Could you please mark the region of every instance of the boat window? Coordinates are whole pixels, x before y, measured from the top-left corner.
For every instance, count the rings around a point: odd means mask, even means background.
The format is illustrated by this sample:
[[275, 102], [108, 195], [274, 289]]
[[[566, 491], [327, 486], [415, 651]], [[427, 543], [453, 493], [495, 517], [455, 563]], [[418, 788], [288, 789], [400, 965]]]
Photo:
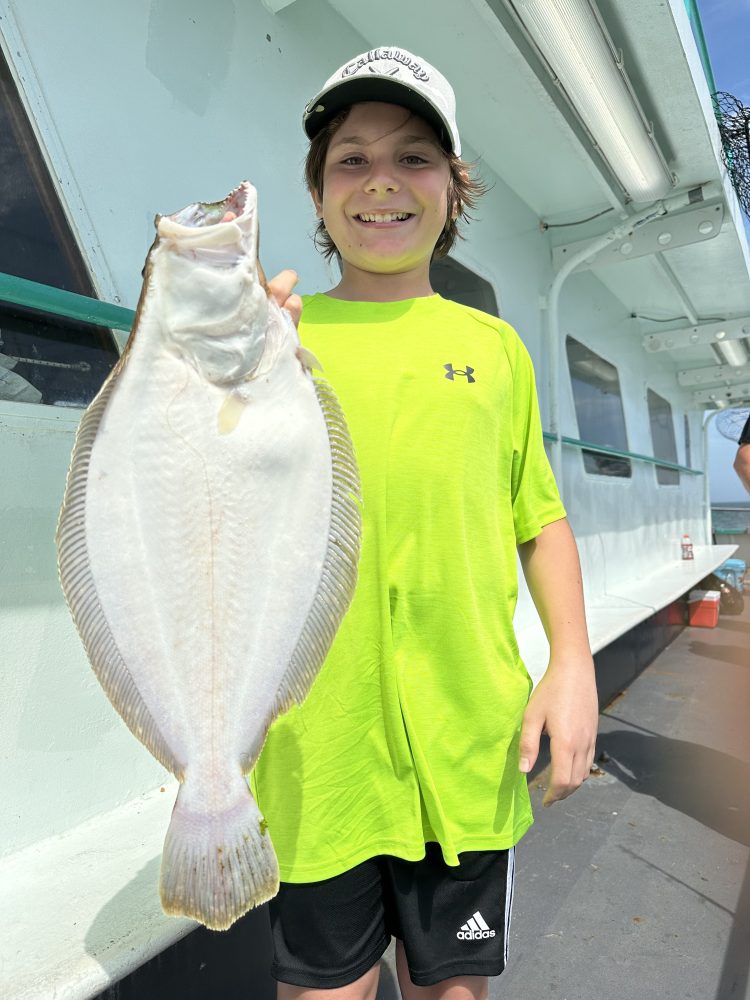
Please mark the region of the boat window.
[[[96, 294], [81, 254], [56, 193], [33, 130], [28, 119], [6, 61], [0, 51], [0, 178], [3, 193], [0, 202], [0, 272], [96, 298]], [[44, 313], [0, 301], [0, 399], [66, 406], [87, 406], [119, 357], [111, 330], [70, 320], [56, 319]]]
[[[668, 401], [649, 388], [647, 394], [654, 457], [677, 464], [677, 455], [675, 434], [671, 406]], [[679, 471], [656, 465], [657, 482], [661, 485], [678, 485], [680, 481]]]
[[443, 297], [499, 317], [497, 302], [493, 288], [490, 283], [448, 256], [433, 262], [430, 269], [430, 279], [433, 289]]
[[689, 422], [688, 415], [684, 413], [684, 425], [685, 447], [685, 464], [688, 468], [692, 468], [691, 459], [691, 444]]
[[[589, 443], [624, 451], [628, 450], [627, 436], [618, 373], [613, 365], [573, 338], [566, 337], [566, 350], [580, 438]], [[629, 478], [632, 474], [630, 459], [582, 449], [585, 470], [590, 473], [614, 477]]]

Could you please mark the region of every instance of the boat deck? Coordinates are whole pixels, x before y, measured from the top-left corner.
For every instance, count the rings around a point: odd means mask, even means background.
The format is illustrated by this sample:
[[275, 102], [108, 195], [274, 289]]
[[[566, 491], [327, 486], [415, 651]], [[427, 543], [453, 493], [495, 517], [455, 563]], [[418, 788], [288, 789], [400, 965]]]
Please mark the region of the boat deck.
[[[545, 810], [540, 806], [547, 775], [544, 771], [532, 781], [536, 823], [518, 847], [510, 964], [503, 976], [490, 980], [490, 1000], [689, 1000], [744, 1000], [750, 996], [750, 602], [741, 616], [721, 616], [717, 629], [686, 628], [601, 715], [598, 745], [600, 775], [592, 776], [572, 797]], [[398, 1000], [392, 948], [386, 954], [378, 1000]]]

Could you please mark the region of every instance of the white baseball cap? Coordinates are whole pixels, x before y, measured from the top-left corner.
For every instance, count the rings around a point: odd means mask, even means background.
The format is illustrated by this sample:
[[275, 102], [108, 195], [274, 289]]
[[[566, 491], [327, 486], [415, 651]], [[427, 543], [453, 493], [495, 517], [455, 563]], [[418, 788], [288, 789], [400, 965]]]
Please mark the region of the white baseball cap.
[[455, 95], [447, 79], [425, 60], [403, 49], [391, 46], [375, 48], [351, 60], [337, 70], [326, 82], [322, 90], [306, 106], [303, 118], [303, 126], [310, 140], [342, 109], [354, 103], [368, 101], [379, 101], [400, 105], [417, 114], [433, 127], [445, 148], [460, 156], [461, 148], [455, 114]]

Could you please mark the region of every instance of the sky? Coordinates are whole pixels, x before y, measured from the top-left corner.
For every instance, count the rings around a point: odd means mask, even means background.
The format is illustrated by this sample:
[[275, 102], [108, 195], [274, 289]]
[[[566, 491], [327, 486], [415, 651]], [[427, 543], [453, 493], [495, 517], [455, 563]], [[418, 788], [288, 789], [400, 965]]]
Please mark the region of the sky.
[[[698, 0], [698, 6], [717, 90], [731, 93], [745, 105], [750, 107], [750, 0]], [[709, 453], [712, 503], [750, 501], [750, 496], [739, 481], [732, 468], [738, 445], [719, 435], [714, 418], [709, 433]], [[746, 219], [745, 229], [750, 243], [750, 223]]]

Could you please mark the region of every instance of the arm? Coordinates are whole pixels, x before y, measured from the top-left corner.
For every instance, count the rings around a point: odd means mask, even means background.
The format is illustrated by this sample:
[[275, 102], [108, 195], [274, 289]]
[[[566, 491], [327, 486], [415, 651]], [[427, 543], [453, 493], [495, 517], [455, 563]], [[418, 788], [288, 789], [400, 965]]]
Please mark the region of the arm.
[[593, 662], [586, 627], [580, 566], [577, 547], [566, 518], [547, 524], [537, 537], [518, 546], [524, 576], [550, 645], [550, 660], [546, 673], [531, 695], [523, 720], [520, 745], [520, 770], [529, 772], [538, 757], [540, 737], [543, 730], [549, 734], [553, 774], [542, 804], [546, 806], [571, 794], [588, 777], [593, 761], [598, 720], [598, 703]]
[[741, 443], [736, 455], [733, 466], [736, 473], [748, 492], [750, 492], [750, 443]]

